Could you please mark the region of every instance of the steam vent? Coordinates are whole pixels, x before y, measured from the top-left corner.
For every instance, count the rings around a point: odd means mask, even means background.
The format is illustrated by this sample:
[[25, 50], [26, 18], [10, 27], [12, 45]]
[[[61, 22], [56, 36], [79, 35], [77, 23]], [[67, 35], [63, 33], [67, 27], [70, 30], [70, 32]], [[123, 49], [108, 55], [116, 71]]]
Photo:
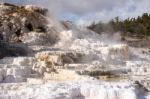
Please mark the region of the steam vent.
[[150, 54], [148, 50], [144, 50], [140, 48], [137, 48], [130, 46], [126, 43], [120, 41], [116, 41], [112, 38], [110, 42], [105, 42], [109, 40], [106, 35], [100, 35], [92, 31], [82, 27], [79, 27], [74, 24], [70, 22], [60, 22], [47, 15], [48, 10], [40, 7], [29, 5], [24, 6], [20, 6], [4, 3], [0, 5], [0, 99], [150, 99]]

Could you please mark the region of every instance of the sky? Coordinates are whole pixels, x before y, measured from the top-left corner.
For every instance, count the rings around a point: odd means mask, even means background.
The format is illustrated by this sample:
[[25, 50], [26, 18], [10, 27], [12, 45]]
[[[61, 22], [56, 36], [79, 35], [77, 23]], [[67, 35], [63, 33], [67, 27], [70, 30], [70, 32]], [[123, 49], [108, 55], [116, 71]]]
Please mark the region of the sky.
[[113, 18], [119, 15], [120, 19], [125, 19], [129, 17], [136, 17], [146, 12], [150, 13], [150, 0], [0, 0], [1, 1], [18, 4], [32, 4], [48, 8], [51, 15], [60, 20], [67, 20], [72, 21], [77, 24], [80, 25], [88, 25], [94, 21], [99, 22], [97, 21], [107, 22]]

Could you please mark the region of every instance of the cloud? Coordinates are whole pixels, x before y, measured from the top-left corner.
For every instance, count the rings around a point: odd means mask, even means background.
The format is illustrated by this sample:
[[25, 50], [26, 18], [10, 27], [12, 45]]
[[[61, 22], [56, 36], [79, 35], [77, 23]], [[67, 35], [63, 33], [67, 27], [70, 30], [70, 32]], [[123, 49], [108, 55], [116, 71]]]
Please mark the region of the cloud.
[[69, 20], [73, 21], [78, 24], [82, 25], [83, 24], [88, 24], [92, 22], [93, 21], [101, 21], [106, 22], [115, 17], [118, 16], [122, 19], [124, 19], [128, 17], [135, 17], [145, 12], [150, 12], [150, 1], [148, 0], [4, 0], [2, 1], [18, 4], [32, 4], [45, 7], [49, 9], [50, 13], [56, 17], [56, 18], [64, 20]]
[[146, 12], [149, 13], [150, 13], [150, 1], [148, 0], [126, 0], [126, 2], [119, 3], [121, 4], [117, 6], [115, 5], [114, 4], [111, 10], [110, 10], [103, 8], [102, 9], [97, 11], [93, 13], [90, 12], [85, 14], [86, 15], [81, 16], [80, 19], [79, 19], [75, 22], [80, 25], [88, 25], [92, 22], [94, 21], [99, 22], [97, 21], [107, 22], [113, 18], [117, 16], [119, 16], [122, 20], [127, 18], [130, 17], [136, 17], [141, 15]]

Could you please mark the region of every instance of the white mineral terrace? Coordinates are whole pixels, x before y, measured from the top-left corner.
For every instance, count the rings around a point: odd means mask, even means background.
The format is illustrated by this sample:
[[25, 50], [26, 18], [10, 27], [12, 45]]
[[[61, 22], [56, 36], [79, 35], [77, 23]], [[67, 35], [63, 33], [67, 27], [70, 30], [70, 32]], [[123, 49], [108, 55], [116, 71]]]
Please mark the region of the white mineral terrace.
[[[133, 88], [133, 84], [128, 82], [123, 82], [117, 83], [100, 81], [88, 76], [79, 76], [78, 74], [71, 70], [58, 70], [59, 73], [55, 74], [56, 73], [51, 73], [45, 72], [43, 78], [40, 78], [36, 73], [32, 67], [33, 63], [32, 63], [34, 59], [31, 57], [20, 57], [16, 58], [6, 58], [2, 60], [1, 61], [1, 76], [1, 81], [0, 90], [1, 88], [0, 95], [0, 99], [30, 99], [28, 98], [37, 99], [100, 99], [137, 99], [140, 95], [138, 91], [134, 86]], [[36, 57], [40, 57], [38, 55], [37, 53]], [[40, 69], [38, 71], [42, 72]]]
[[[104, 68], [101, 63], [97, 62], [89, 63], [76, 63], [76, 65], [71, 57], [78, 57], [78, 53], [71, 51], [70, 52], [66, 51], [43, 51], [39, 52], [33, 56], [25, 57], [18, 57], [14, 58], [10, 57], [0, 60], [0, 99], [149, 99], [148, 96], [144, 94], [143, 88], [137, 87], [133, 82], [133, 80], [144, 80], [144, 78], [139, 78], [143, 75], [148, 78], [149, 72], [149, 63], [145, 61], [127, 61], [126, 64], [120, 65], [116, 65], [116, 67], [113, 65], [106, 65], [111, 67], [104, 70], [112, 71], [110, 70], [117, 70], [111, 72], [122, 75], [120, 72], [122, 72], [121, 68], [126, 71], [130, 71], [127, 75], [129, 74], [132, 79], [121, 79], [116, 82], [109, 82], [97, 79], [88, 75], [80, 75], [75, 71], [80, 71], [84, 72], [84, 70], [96, 70], [91, 68], [98, 68], [100, 71], [102, 66]], [[70, 62], [71, 60], [71, 63], [63, 65], [64, 59]], [[53, 64], [57, 70], [57, 74], [52, 68]], [[113, 49], [119, 50], [119, 54], [122, 48], [115, 48]], [[72, 52], [72, 56], [68, 55]], [[123, 54], [124, 56], [124, 49]], [[126, 59], [126, 57], [123, 58]], [[82, 54], [85, 55], [87, 54]]]
[[[0, 99], [150, 99], [150, 52], [147, 48], [143, 53], [143, 49], [139, 48], [133, 48], [122, 42], [115, 39], [116, 36], [108, 39], [107, 36], [97, 34], [87, 29], [75, 26], [74, 24], [67, 22], [63, 22], [67, 28], [61, 27], [62, 23], [49, 18], [50, 21], [47, 27], [50, 32], [49, 34], [33, 31], [28, 33], [21, 38], [22, 42], [28, 45], [33, 52], [26, 56], [22, 57], [5, 57], [0, 60]], [[35, 10], [41, 11], [39, 7], [29, 6], [25, 8], [31, 12]], [[33, 20], [36, 25], [40, 24], [42, 22]], [[5, 10], [11, 8], [6, 6], [6, 9], [2, 9], [6, 14]], [[51, 45], [45, 44], [50, 42], [55, 44]], [[2, 8], [5, 8], [5, 5], [2, 5]], [[39, 16], [43, 18], [43, 14]]]
[[[65, 41], [67, 39], [62, 40], [53, 48], [45, 46], [29, 46], [36, 51], [35, 53], [30, 55], [26, 57], [6, 57], [0, 60], [0, 99], [150, 99], [148, 92], [144, 88], [146, 87], [148, 91], [150, 87], [149, 84], [149, 76], [150, 68], [149, 70], [150, 62], [146, 60], [148, 60], [150, 55], [141, 56], [140, 49], [132, 48], [128, 47], [128, 45], [124, 44], [109, 44], [99, 41], [88, 39], [90, 38], [84, 39], [86, 38], [80, 39], [76, 38], [72, 39], [73, 38], [69, 38]], [[114, 78], [111, 81], [105, 80], [110, 78], [102, 72], [110, 73], [109, 76], [114, 75], [119, 75], [121, 78]], [[62, 47], [62, 49], [58, 49], [63, 43], [68, 41], [73, 42], [71, 46], [67, 46], [66, 49]], [[138, 80], [143, 86], [133, 83]], [[130, 51], [134, 50], [138, 51], [133, 53]], [[96, 79], [97, 76], [101, 79]], [[97, 69], [100, 71], [96, 73]], [[143, 58], [144, 60], [139, 59]]]

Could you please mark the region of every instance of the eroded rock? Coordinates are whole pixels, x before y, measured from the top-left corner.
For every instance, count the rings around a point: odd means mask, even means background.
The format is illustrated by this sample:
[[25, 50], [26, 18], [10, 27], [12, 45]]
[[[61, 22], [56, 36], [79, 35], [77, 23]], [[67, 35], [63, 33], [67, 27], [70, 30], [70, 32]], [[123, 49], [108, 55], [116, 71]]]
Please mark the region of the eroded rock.
[[24, 56], [29, 55], [27, 54], [33, 51], [26, 46], [27, 45], [20, 44], [16, 44], [4, 42], [0, 40], [0, 58], [12, 56]]
[[32, 31], [41, 32], [47, 32], [47, 28], [48, 20], [42, 15], [47, 13], [46, 9], [32, 6], [19, 6], [4, 4], [0, 4], [1, 15], [0, 18], [0, 32], [1, 40], [3, 40], [9, 42], [20, 42], [23, 40], [19, 38], [24, 35], [24, 34]]

